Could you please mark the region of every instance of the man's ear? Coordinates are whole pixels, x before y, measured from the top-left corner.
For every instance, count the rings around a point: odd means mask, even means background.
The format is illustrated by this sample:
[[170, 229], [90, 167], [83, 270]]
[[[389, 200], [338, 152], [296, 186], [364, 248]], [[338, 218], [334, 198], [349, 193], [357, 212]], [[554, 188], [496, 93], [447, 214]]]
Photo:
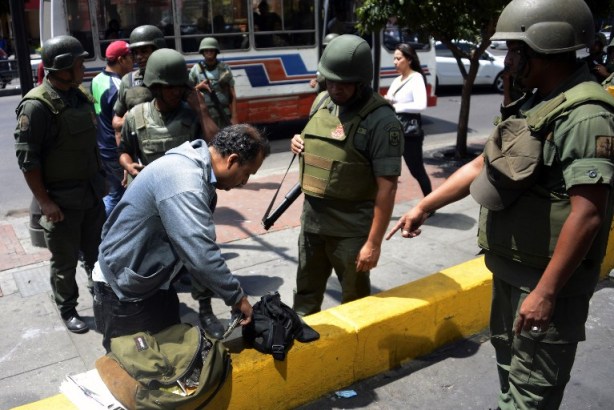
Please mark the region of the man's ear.
[[239, 165], [240, 164], [239, 160], [240, 158], [238, 154], [234, 153], [231, 153], [226, 159], [227, 170], [228, 169], [229, 169], [235, 164]]

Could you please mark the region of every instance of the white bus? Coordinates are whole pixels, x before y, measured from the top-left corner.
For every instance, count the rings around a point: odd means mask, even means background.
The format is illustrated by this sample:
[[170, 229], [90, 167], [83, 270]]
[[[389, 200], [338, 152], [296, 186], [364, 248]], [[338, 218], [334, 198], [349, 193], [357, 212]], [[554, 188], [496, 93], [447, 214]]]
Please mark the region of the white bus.
[[[231, 66], [234, 76], [240, 122], [267, 123], [306, 118], [316, 94], [308, 83], [315, 77], [323, 39], [329, 32], [357, 34], [355, 27], [355, 9], [361, 0], [160, 0], [148, 1], [126, 0], [40, 0], [39, 21], [40, 43], [51, 37], [68, 34], [80, 40], [90, 55], [86, 62], [86, 80], [91, 79], [104, 68], [104, 52], [109, 43], [117, 39], [128, 39], [132, 29], [144, 24], [156, 25], [165, 33], [167, 46], [181, 52], [190, 66], [202, 59], [198, 52], [199, 42], [207, 35], [218, 39], [222, 51], [218, 58]], [[429, 105], [437, 104], [434, 94], [436, 73], [435, 48], [431, 38], [410, 33], [390, 24], [380, 33], [364, 37], [372, 46], [380, 74], [374, 83], [383, 95], [396, 74], [393, 63], [394, 48], [400, 42], [409, 42], [417, 51], [428, 82]]]

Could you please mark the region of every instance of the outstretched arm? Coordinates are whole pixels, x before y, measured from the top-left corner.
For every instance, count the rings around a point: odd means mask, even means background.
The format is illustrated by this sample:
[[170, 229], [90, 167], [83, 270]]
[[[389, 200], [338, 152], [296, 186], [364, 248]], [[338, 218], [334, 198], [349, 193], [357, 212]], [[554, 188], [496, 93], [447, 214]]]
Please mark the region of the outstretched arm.
[[421, 232], [419, 228], [427, 218], [429, 213], [437, 210], [446, 205], [461, 199], [469, 195], [469, 188], [472, 181], [478, 176], [484, 165], [484, 158], [480, 155], [470, 162], [466, 164], [454, 173], [439, 187], [424, 198], [413, 208], [403, 215], [394, 227], [390, 230], [386, 236], [387, 241], [401, 228], [403, 238], [412, 238], [419, 235]]

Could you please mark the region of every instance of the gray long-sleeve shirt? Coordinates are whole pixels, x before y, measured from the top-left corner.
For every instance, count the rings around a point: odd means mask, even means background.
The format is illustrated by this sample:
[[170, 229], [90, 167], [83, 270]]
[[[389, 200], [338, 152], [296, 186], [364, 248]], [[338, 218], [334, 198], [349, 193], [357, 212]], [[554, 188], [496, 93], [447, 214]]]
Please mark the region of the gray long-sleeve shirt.
[[211, 170], [211, 157], [206, 143], [201, 140], [191, 141], [169, 151], [162, 157], [152, 162], [134, 180], [104, 225], [98, 260], [102, 274], [120, 300], [128, 301], [145, 299], [153, 294], [170, 279], [177, 264], [181, 262], [190, 273], [193, 280], [210, 289], [230, 306], [238, 303], [244, 294], [239, 282], [232, 274], [226, 264], [216, 243], [215, 227], [210, 205], [215, 196], [215, 178]]

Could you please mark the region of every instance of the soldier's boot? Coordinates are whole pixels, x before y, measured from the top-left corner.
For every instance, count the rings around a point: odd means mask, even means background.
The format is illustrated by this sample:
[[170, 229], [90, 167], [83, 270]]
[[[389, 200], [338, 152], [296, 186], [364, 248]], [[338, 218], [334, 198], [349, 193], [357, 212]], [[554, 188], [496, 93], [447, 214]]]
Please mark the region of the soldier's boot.
[[222, 339], [224, 332], [224, 327], [219, 320], [212, 311], [211, 302], [211, 298], [207, 298], [199, 300], [199, 318], [201, 326], [207, 335], [213, 338], [220, 340]]

